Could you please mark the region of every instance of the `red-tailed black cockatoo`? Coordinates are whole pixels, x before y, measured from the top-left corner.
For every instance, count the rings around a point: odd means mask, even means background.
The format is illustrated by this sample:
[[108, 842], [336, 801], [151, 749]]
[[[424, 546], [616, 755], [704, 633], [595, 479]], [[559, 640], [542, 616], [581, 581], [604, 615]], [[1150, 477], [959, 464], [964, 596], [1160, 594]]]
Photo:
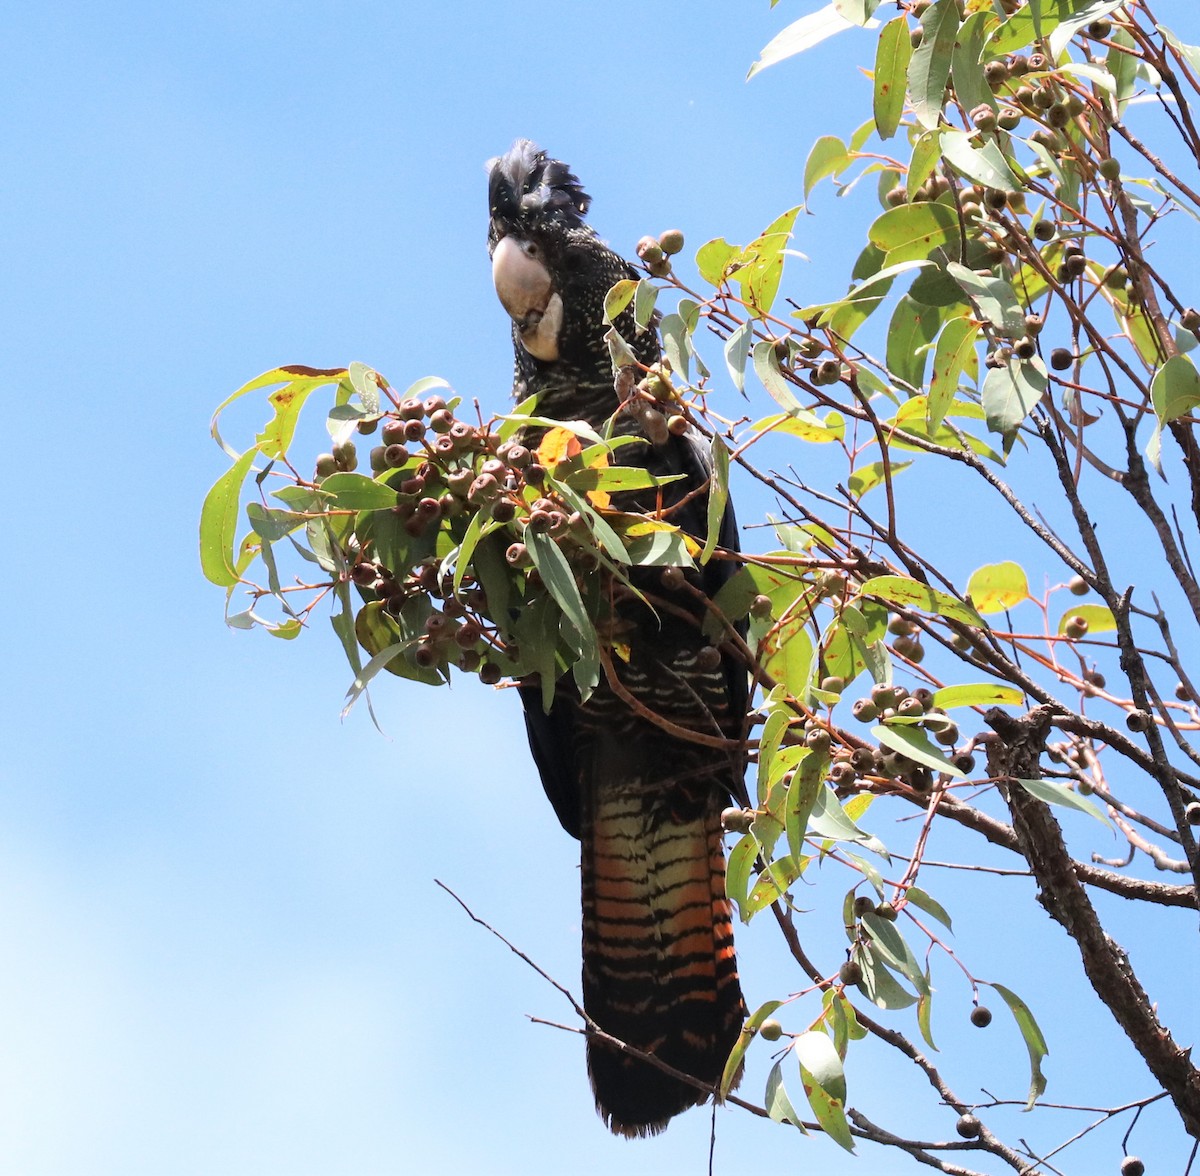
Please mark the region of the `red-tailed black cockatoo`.
[[[558, 681], [548, 713], [538, 683], [521, 684], [529, 742], [544, 788], [564, 828], [581, 842], [584, 1006], [590, 1018], [607, 1033], [712, 1086], [717, 1083], [746, 1016], [734, 953], [730, 904], [726, 896], [721, 811], [740, 792], [746, 757], [742, 745], [748, 695], [746, 665], [727, 647], [715, 647], [701, 631], [705, 605], [693, 588], [711, 598], [736, 568], [730, 561], [713, 561], [685, 572], [690, 588], [658, 568], [636, 568], [630, 576], [635, 592], [614, 583], [608, 631], [615, 649], [610, 660], [620, 691], [605, 676], [583, 704], [569, 672]], [[538, 393], [536, 415], [564, 421], [583, 420], [602, 433], [612, 419], [615, 434], [641, 434], [643, 442], [620, 447], [612, 460], [683, 478], [658, 489], [620, 496], [622, 509], [656, 512], [701, 539], [706, 535], [710, 448], [694, 429], [644, 432], [640, 417], [620, 410], [604, 320], [605, 294], [617, 281], [640, 274], [604, 244], [584, 219], [590, 199], [568, 167], [523, 139], [489, 165], [489, 245], [497, 294], [513, 321], [516, 400]], [[613, 1131], [630, 1137], [657, 1133], [676, 1114], [704, 1100], [706, 1094], [595, 1038], [588, 1044], [588, 1069], [599, 1113]], [[629, 308], [615, 322], [640, 364], [649, 366], [661, 358], [655, 330], [637, 331]], [[711, 738], [699, 743], [663, 729], [639, 709]], [[727, 508], [718, 540], [726, 550], [738, 549], [735, 518]], [[523, 440], [536, 448], [541, 430], [530, 429]]]

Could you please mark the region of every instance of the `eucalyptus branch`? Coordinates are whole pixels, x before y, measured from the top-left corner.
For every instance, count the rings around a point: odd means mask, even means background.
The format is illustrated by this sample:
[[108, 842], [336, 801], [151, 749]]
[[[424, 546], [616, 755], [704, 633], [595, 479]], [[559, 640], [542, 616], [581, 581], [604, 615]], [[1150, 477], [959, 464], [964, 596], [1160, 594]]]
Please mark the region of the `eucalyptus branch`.
[[[1189, 1134], [1200, 1137], [1200, 1072], [1190, 1064], [1190, 1047], [1181, 1049], [1158, 1019], [1123, 950], [1105, 932], [1077, 876], [1060, 831], [1045, 805], [1018, 786], [1009, 786], [1007, 796], [1019, 845], [1039, 883], [1039, 901], [1077, 944], [1088, 980], [1174, 1103]], [[993, 774], [1021, 778], [1034, 773], [1051, 717], [1043, 707], [1018, 720], [995, 708], [986, 717], [1001, 739], [989, 744], [989, 769]]]

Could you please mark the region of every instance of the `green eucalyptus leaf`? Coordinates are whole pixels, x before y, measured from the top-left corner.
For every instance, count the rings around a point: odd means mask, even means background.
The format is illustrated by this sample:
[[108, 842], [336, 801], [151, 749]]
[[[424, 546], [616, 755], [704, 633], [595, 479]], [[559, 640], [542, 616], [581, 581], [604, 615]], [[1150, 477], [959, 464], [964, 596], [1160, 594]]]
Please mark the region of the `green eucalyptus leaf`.
[[226, 407], [247, 394], [280, 382], [286, 386], [269, 395], [268, 400], [274, 410], [274, 417], [256, 442], [261, 452], [273, 459], [282, 455], [290, 444], [301, 407], [313, 390], [324, 385], [340, 383], [347, 375], [346, 369], [316, 369], [298, 365], [289, 365], [268, 371], [245, 384], [223, 401], [214, 412], [211, 423], [211, 435], [232, 459], [237, 459], [239, 455], [223, 441], [217, 427], [219, 417]]
[[888, 857], [887, 849], [877, 837], [859, 828], [841, 805], [832, 789], [826, 785], [819, 789], [808, 824], [809, 833], [813, 836], [834, 841], [854, 842], [877, 853], [887, 861]]
[[989, 430], [1007, 436], [1011, 436], [1038, 404], [1045, 392], [1048, 384], [1048, 377], [1041, 360], [1036, 357], [1030, 360], [1012, 359], [1000, 367], [990, 369], [983, 382], [981, 396]]
[[952, 921], [950, 916], [941, 904], [923, 889], [915, 885], [908, 887], [906, 894], [907, 900], [936, 919], [948, 929], [953, 930]]
[[237, 584], [240, 578], [235, 559], [234, 546], [242, 486], [258, 453], [257, 449], [247, 449], [214, 484], [205, 497], [201, 513], [199, 535], [200, 559], [203, 573], [210, 582], [223, 587], [231, 587]]
[[788, 785], [785, 804], [785, 829], [790, 853], [798, 859], [801, 855], [809, 821], [822, 790], [824, 769], [828, 758], [808, 752], [802, 758]]
[[987, 43], [987, 50], [990, 55], [998, 56], [1014, 53], [1029, 46], [1039, 37], [1048, 37], [1062, 21], [1074, 15], [1086, 6], [1085, 0], [1029, 0], [1024, 5], [1000, 24], [993, 32]]
[[[772, 859], [764, 868], [747, 899], [747, 911], [753, 914], [785, 898], [791, 887], [803, 872], [806, 862], [788, 854]], [[768, 817], [772, 825], [772, 833], [779, 823]], [[760, 827], [764, 821], [761, 816], [755, 825]], [[757, 833], [761, 844], [763, 835]], [[778, 836], [771, 836], [772, 843]]]
[[778, 1060], [772, 1066], [767, 1079], [764, 1097], [764, 1106], [772, 1120], [779, 1123], [789, 1123], [795, 1126], [804, 1134], [809, 1134], [801, 1118], [793, 1107], [785, 1088], [782, 1073], [782, 1060]]
[[926, 259], [936, 249], [958, 244], [960, 233], [958, 219], [953, 209], [942, 203], [926, 201], [918, 203], [901, 205], [883, 212], [872, 224], [868, 232], [869, 240], [885, 253], [888, 267], [906, 261]]
[[442, 377], [433, 375], [420, 378], [412, 383], [404, 392], [400, 399], [421, 399], [429, 392], [435, 389], [450, 389], [449, 383]]
[[911, 202], [918, 190], [940, 164], [941, 160], [941, 136], [943, 128], [939, 126], [924, 130], [914, 144], [905, 184], [908, 198]]
[[1025, 333], [1025, 316], [1020, 301], [1010, 283], [1004, 278], [980, 274], [957, 262], [950, 262], [946, 268], [972, 302], [981, 319], [992, 324], [998, 332], [1010, 338], [1017, 338]]
[[744, 1057], [750, 1042], [754, 1039], [761, 1024], [773, 1014], [781, 1005], [782, 1001], [774, 1000], [761, 1005], [746, 1021], [725, 1065], [720, 1089], [723, 1098], [732, 1089], [741, 1074]]
[[[380, 376], [374, 369], [358, 361], [352, 361], [348, 367], [347, 374], [350, 383], [360, 399], [364, 413], [369, 416], [380, 412]], [[342, 406], [347, 408], [352, 406]]]
[[320, 487], [323, 494], [331, 495], [328, 508], [338, 510], [369, 511], [388, 509], [396, 504], [396, 491], [391, 487], [364, 475], [352, 472], [337, 472], [321, 480]]
[[925, 306], [905, 294], [897, 303], [889, 326], [886, 347], [886, 360], [892, 377], [903, 381], [915, 390], [923, 386], [929, 346], [937, 334], [941, 316], [938, 309]]
[[[714, 598], [714, 604], [722, 615], [732, 621], [740, 620], [745, 617], [754, 599], [759, 595], [771, 595], [786, 585], [791, 587], [788, 604], [795, 598], [795, 588], [797, 584], [797, 574], [789, 569], [750, 564], [739, 569], [719, 590]], [[723, 640], [725, 631], [717, 618], [710, 616], [704, 622], [704, 634], [713, 640]]]
[[[945, 423], [936, 430], [929, 430], [927, 419], [927, 398], [921, 395], [911, 397], [898, 408], [891, 423], [896, 429], [904, 431], [891, 435], [890, 446], [895, 449], [919, 451], [919, 447], [910, 443], [904, 434], [927, 438], [948, 449], [960, 449], [965, 446], [993, 461], [1002, 462], [1002, 458], [983, 441], [964, 431], [960, 433], [947, 427]], [[983, 410], [980, 405], [960, 397], [953, 401], [947, 413], [948, 417], [964, 417], [970, 419], [983, 419]]]
[[870, 19], [882, 0], [832, 0], [834, 7], [841, 16], [852, 23], [861, 27], [873, 27], [877, 23]]
[[659, 288], [653, 282], [642, 280], [637, 283], [634, 299], [634, 313], [635, 325], [640, 333], [648, 328], [653, 318]]
[[846, 1094], [846, 1083], [843, 1064], [829, 1036], [819, 1031], [810, 1031], [796, 1036], [793, 1048], [799, 1063], [826, 1092], [839, 1101], [844, 1101]]
[[807, 442], [824, 443], [841, 440], [845, 434], [845, 420], [838, 412], [830, 412], [824, 420], [808, 410], [802, 408], [790, 414], [778, 414], [756, 422], [750, 427], [753, 433], [768, 431], [797, 437]]
[[795, 415], [804, 410], [792, 392], [781, 371], [773, 342], [764, 339], [755, 345], [753, 351], [753, 364], [755, 373], [769, 394], [790, 415]]
[[747, 909], [750, 879], [758, 854], [758, 843], [752, 835], [746, 833], [730, 852], [726, 867], [726, 894], [738, 909], [740, 921], [747, 924], [754, 914]]
[[632, 491], [661, 487], [681, 479], [686, 476], [682, 474], [666, 475], [655, 475], [645, 468], [633, 466], [596, 466], [573, 471], [564, 480], [565, 484], [581, 494], [595, 491], [614, 492]]
[[944, 773], [959, 778], [965, 778], [965, 773], [954, 765], [922, 731], [910, 726], [895, 726], [880, 724], [871, 728], [872, 734], [883, 744], [936, 772]]
[[1032, 1080], [1025, 1110], [1031, 1110], [1046, 1087], [1046, 1080], [1040, 1065], [1041, 1061], [1048, 1053], [1048, 1047], [1032, 1012], [1022, 999], [1009, 989], [999, 984], [991, 983], [991, 987], [1002, 997], [1017, 1023], [1029, 1054]]
[[1111, 824], [1098, 805], [1088, 797], [1079, 794], [1063, 782], [1043, 779], [1021, 779], [1015, 780], [1026, 792], [1047, 804], [1053, 804], [1074, 809], [1083, 812], [1106, 825]]
[[824, 134], [812, 147], [804, 164], [804, 200], [808, 199], [814, 187], [830, 175], [837, 176], [853, 163], [853, 157], [845, 143], [831, 134]]
[[977, 145], [972, 142], [973, 136], [965, 132], [944, 128], [941, 141], [943, 156], [961, 175], [987, 187], [1013, 192], [1021, 190], [1022, 184], [1013, 171], [996, 141], [992, 139], [985, 139]]
[[763, 726], [760, 737], [756, 793], [760, 806], [765, 802], [772, 779], [778, 777], [774, 770], [774, 763], [789, 725], [789, 717], [784, 707], [775, 707], [769, 713]]
[[801, 209], [797, 206], [780, 215], [757, 237], [741, 250], [743, 263], [734, 276], [741, 286], [743, 298], [747, 306], [755, 315], [765, 316], [770, 310], [779, 289], [787, 246], [790, 239], [795, 220]]
[[[1077, 0], [1072, 6], [1074, 12], [1070, 15], [1062, 18], [1060, 22], [1049, 37], [1050, 51], [1052, 60], [1056, 60], [1064, 53], [1071, 38], [1090, 23], [1114, 12], [1125, 4], [1124, 0]], [[1069, 66], [1076, 63], [1065, 63]]]
[[811, 638], [807, 630], [805, 616], [794, 614], [780, 623], [778, 627], [767, 640], [768, 653], [764, 661], [764, 669], [775, 681], [784, 685], [791, 696], [801, 698], [805, 697], [813, 651]]
[[640, 519], [626, 532], [625, 541], [629, 564], [637, 566], [671, 566], [687, 568], [695, 566], [686, 537], [676, 528], [667, 524], [659, 523], [647, 529], [645, 520]]
[[922, 1037], [929, 1048], [936, 1051], [937, 1049], [932, 1037], [931, 1024], [932, 1001], [933, 997], [932, 991], [928, 986], [928, 976], [926, 976], [926, 990], [922, 992], [918, 999], [917, 1010], [918, 1027]]
[[752, 65], [747, 75], [747, 81], [764, 69], [810, 48], [830, 37], [855, 26], [830, 4], [816, 12], [803, 17], [789, 25], [772, 39], [762, 50], [759, 57]]
[[876, 129], [882, 140], [890, 139], [898, 128], [905, 101], [908, 67], [913, 53], [907, 18], [901, 14], [886, 24], [880, 33], [877, 45], [874, 74], [873, 112]]
[[707, 510], [707, 537], [697, 561], [702, 565], [707, 563], [716, 547], [729, 498], [730, 453], [719, 434], [714, 433], [711, 442], [712, 471], [710, 477]]
[[712, 286], [719, 287], [734, 273], [740, 264], [741, 248], [731, 244], [720, 238], [710, 241], [701, 246], [696, 255], [696, 264], [701, 277]]
[[307, 523], [309, 517], [305, 514], [291, 511], [264, 508], [259, 502], [251, 502], [247, 504], [246, 513], [255, 534], [268, 544], [282, 539]]
[[609, 329], [603, 337], [608, 351], [613, 372], [617, 372], [624, 367], [636, 367], [638, 360], [626, 339], [614, 328]]
[[584, 607], [578, 585], [567, 561], [557, 543], [545, 533], [534, 533], [530, 528], [526, 533], [527, 548], [538, 570], [547, 589], [583, 640], [591, 643], [597, 640], [593, 624]]
[[726, 341], [724, 349], [724, 357], [732, 382], [737, 390], [744, 393], [746, 363], [749, 358], [755, 323], [753, 319], [748, 319], [732, 332]]
[[921, 16], [922, 40], [912, 54], [908, 69], [908, 89], [918, 122], [927, 129], [939, 126], [945, 99], [945, 89], [950, 76], [952, 57], [960, 20], [957, 0], [936, 0]]
[[917, 1002], [918, 998], [898, 983], [886, 966], [877, 956], [872, 942], [858, 946], [856, 956], [863, 971], [863, 979], [858, 985], [859, 990], [878, 1007], [893, 1011], [909, 1007]]
[[[330, 616], [331, 626], [338, 637], [355, 678], [360, 677], [363, 670], [356, 631], [356, 619], [351, 598], [350, 587], [347, 582], [341, 582], [334, 585], [333, 591], [334, 597], [340, 607], [338, 612]], [[368, 712], [377, 730], [381, 730], [368, 693], [364, 691], [367, 700]]]
[[487, 531], [499, 529], [500, 525], [491, 521], [482, 511], [477, 511], [471, 517], [458, 552], [453, 579], [455, 593], [460, 591], [463, 579], [469, 568], [478, 542]]
[[987, 32], [987, 24], [990, 14], [981, 11], [970, 14], [959, 29], [952, 55], [952, 76], [955, 95], [964, 110], [969, 112], [983, 104], [994, 110], [998, 109], [996, 98], [986, 78], [982, 62], [983, 50]]
[[582, 420], [558, 420], [551, 418], [514, 412], [505, 419], [520, 426], [530, 426], [548, 429], [559, 428], [565, 429], [595, 444], [610, 447], [609, 443], [589, 424]]
[[910, 981], [919, 994], [927, 994], [929, 990], [927, 979], [911, 948], [899, 930], [896, 924], [873, 913], [863, 914], [860, 921], [873, 943], [882, 960]]
[[941, 424], [958, 390], [960, 377], [976, 355], [975, 349], [980, 335], [979, 326], [969, 318], [957, 317], [946, 322], [938, 337], [927, 404], [927, 420], [931, 430], [936, 430]]

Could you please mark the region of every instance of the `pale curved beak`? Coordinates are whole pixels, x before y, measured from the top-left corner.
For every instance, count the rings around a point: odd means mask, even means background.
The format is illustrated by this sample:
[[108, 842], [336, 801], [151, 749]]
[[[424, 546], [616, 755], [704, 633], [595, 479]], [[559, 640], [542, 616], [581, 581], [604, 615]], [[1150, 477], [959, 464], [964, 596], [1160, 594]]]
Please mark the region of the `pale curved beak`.
[[554, 289], [550, 273], [531, 244], [513, 236], [505, 236], [497, 245], [493, 253], [493, 280], [500, 301], [516, 325], [521, 343], [533, 357], [549, 362], [558, 358], [558, 336], [562, 321], [562, 299]]

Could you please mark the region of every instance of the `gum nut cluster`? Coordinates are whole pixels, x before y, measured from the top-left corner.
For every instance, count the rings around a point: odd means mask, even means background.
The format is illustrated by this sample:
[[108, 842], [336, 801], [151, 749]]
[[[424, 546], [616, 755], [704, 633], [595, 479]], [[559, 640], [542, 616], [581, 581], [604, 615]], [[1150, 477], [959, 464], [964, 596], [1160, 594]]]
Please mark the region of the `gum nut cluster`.
[[893, 637], [892, 647], [894, 652], [914, 664], [919, 664], [924, 660], [925, 650], [920, 641], [920, 630], [915, 624], [900, 616], [893, 616], [889, 622], [888, 631]]
[[[1129, 272], [1119, 261], [1107, 266], [1086, 256], [1084, 235], [1068, 210], [1065, 219], [1057, 215], [1054, 206], [1034, 218], [1023, 193], [953, 180], [937, 171], [910, 192], [905, 184], [898, 183], [881, 195], [885, 207], [940, 200], [954, 188], [954, 198], [970, 236], [969, 263], [986, 271], [999, 267], [1016, 268], [1029, 245], [1040, 250], [1045, 268], [1062, 287], [1088, 276], [1120, 297], [1133, 294]], [[1069, 77], [1055, 73], [1054, 63], [1039, 51], [996, 57], [984, 64], [984, 74], [992, 96], [968, 111], [969, 122], [987, 139], [996, 134], [1016, 132], [1046, 152], [1053, 159], [1069, 159], [1071, 167], [1089, 169], [1105, 184], [1120, 183], [1121, 163], [1107, 152], [1107, 136], [1096, 134], [1097, 102]], [[1044, 324], [1040, 315], [1028, 314], [1022, 335], [997, 339], [986, 360], [990, 367], [1003, 367], [1013, 359], [1029, 360], [1039, 353], [1037, 338]], [[1058, 347], [1046, 357], [1052, 370], [1067, 371], [1079, 358], [1070, 348]], [[1112, 31], [1112, 22], [1102, 19], [1091, 22], [1085, 31], [1091, 39], [1103, 42]], [[1180, 315], [1180, 326], [1189, 331], [1200, 329], [1200, 313], [1190, 307]], [[917, 16], [930, 6], [923, 0], [915, 0], [909, 15]], [[912, 33], [914, 46], [921, 42], [923, 31], [919, 26]], [[1016, 11], [1016, 5], [1005, 0], [1005, 12]]]
[[[468, 571], [457, 588], [431, 552], [431, 539], [442, 528], [457, 545], [475, 513], [504, 526], [512, 540], [505, 553], [507, 564], [527, 582], [537, 576], [524, 541], [530, 533], [543, 533], [562, 545], [570, 562], [587, 570], [595, 568], [595, 555], [575, 538], [586, 538], [586, 524], [545, 487], [547, 472], [535, 453], [517, 439], [504, 439], [484, 426], [459, 419], [441, 395], [407, 399], [379, 418], [379, 442], [370, 452], [370, 467], [376, 479], [396, 491], [391, 513], [413, 541], [414, 562], [408, 567], [389, 567], [371, 556], [370, 545], [353, 555], [350, 577], [368, 600], [380, 600], [386, 613], [424, 627], [410, 654], [417, 667], [432, 669], [453, 664], [492, 685], [503, 677], [500, 659], [516, 660], [519, 652], [490, 619], [485, 592]], [[357, 466], [353, 443], [347, 442], [318, 460], [317, 479]]]
[[648, 440], [657, 447], [666, 444], [669, 435], [682, 436], [689, 429], [689, 422], [683, 411], [670, 377], [670, 366], [665, 362], [653, 364], [633, 388], [633, 392], [625, 401], [625, 411], [637, 421]]
[[[957, 724], [941, 709], [933, 705], [933, 694], [928, 689], [920, 688], [911, 692], [901, 685], [875, 684], [868, 696], [857, 700], [852, 707], [852, 715], [861, 722], [884, 722], [898, 717], [916, 720], [911, 725], [922, 729], [936, 742], [951, 749], [959, 742], [960, 734]], [[904, 779], [919, 791], [929, 787], [929, 770], [890, 748], [882, 747], [875, 753], [877, 774]], [[975, 769], [975, 759], [969, 752], [961, 751], [950, 756], [953, 764], [968, 775]]]
[[672, 271], [670, 258], [682, 251], [684, 244], [684, 235], [679, 229], [668, 229], [656, 237], [648, 235], [643, 237], [638, 241], [636, 248], [637, 256], [646, 266], [651, 276], [662, 278], [669, 276]]

